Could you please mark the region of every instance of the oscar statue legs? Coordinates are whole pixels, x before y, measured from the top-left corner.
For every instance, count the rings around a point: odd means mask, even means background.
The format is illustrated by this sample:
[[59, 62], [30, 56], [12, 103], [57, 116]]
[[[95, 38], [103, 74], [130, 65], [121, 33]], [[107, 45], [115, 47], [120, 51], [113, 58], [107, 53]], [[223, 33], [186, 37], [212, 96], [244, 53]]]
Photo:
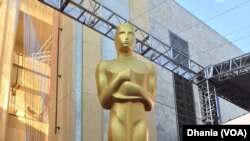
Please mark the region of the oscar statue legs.
[[[148, 141], [148, 131], [146, 123], [144, 118], [145, 114], [144, 108], [142, 104], [140, 103], [126, 102], [128, 103], [124, 103], [116, 104], [114, 107], [116, 108], [112, 108], [110, 115], [109, 128], [108, 135], [109, 141]], [[121, 109], [118, 111], [116, 110]]]

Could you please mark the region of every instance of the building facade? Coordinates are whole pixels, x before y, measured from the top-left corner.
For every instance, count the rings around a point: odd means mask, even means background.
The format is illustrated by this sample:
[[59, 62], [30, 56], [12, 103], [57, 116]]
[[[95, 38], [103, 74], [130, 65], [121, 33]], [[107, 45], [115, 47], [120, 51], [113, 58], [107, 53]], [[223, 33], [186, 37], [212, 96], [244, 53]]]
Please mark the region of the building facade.
[[[36, 1], [32, 0], [18, 0], [14, 1], [0, 0], [0, 14], [2, 18], [0, 22], [0, 91], [0, 141], [28, 140], [35, 141], [107, 141], [107, 130], [109, 111], [103, 110], [100, 105], [98, 100], [95, 83], [95, 70], [98, 63], [102, 60], [108, 60], [116, 58], [114, 42], [108, 38]], [[216, 32], [187, 11], [173, 0], [156, 0], [152, 1], [138, 0], [98, 0], [102, 5], [107, 7], [160, 40], [193, 60], [204, 67], [241, 55], [243, 52]], [[199, 90], [197, 86], [177, 75], [155, 64], [157, 72], [157, 89], [156, 104], [153, 111], [147, 113], [147, 119], [150, 134], [149, 141], [177, 141], [182, 139], [182, 124], [201, 124]], [[234, 105], [218, 97], [221, 124], [246, 112]], [[73, 6], [65, 9], [69, 11], [76, 7]], [[138, 59], [147, 60], [137, 54]], [[174, 61], [181, 62], [183, 58], [179, 58]], [[55, 4], [59, 0], [50, 0]], [[105, 17], [105, 12], [99, 15]], [[82, 2], [85, 7], [89, 6]], [[177, 55], [173, 51], [173, 56]]]

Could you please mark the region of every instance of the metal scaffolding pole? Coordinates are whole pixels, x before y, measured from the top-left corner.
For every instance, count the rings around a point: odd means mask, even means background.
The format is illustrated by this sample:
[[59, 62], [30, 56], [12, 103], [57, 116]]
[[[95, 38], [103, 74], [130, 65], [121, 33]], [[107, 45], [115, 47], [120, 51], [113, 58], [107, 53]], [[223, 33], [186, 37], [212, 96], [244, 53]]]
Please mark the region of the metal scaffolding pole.
[[209, 68], [211, 72], [212, 75], [208, 78], [212, 78], [218, 80], [216, 81], [221, 81], [225, 80], [241, 75], [248, 73], [250, 73], [250, 53], [248, 53], [243, 55], [224, 61], [219, 63], [211, 66]]
[[[90, 28], [110, 39], [114, 41], [115, 32], [117, 27], [122, 23], [127, 22], [133, 26], [135, 30], [136, 41], [135, 52], [150, 60], [168, 70], [183, 77], [188, 80], [195, 84], [199, 84], [205, 81], [204, 74], [202, 73], [203, 67], [179, 51], [174, 49], [140, 28], [114, 12], [110, 9], [102, 5], [94, 0], [85, 0], [79, 3], [73, 0], [37, 0], [68, 16], [73, 19]], [[176, 54], [173, 56], [173, 52]]]
[[205, 82], [199, 85], [200, 91], [200, 99], [201, 105], [202, 123], [205, 125], [212, 125], [217, 124], [219, 123], [218, 118], [219, 120], [218, 114], [216, 98], [216, 87], [212, 83], [207, 80]]
[[[206, 125], [211, 125], [218, 124], [219, 122], [219, 116], [217, 107], [218, 107], [216, 100], [217, 100], [217, 92], [216, 85], [211, 81], [208, 79], [207, 80], [199, 85], [200, 97], [201, 110], [202, 118], [202, 123]], [[204, 72], [206, 78], [209, 78], [212, 74], [211, 75], [211, 70], [209, 66], [208, 68], [206, 68]]]

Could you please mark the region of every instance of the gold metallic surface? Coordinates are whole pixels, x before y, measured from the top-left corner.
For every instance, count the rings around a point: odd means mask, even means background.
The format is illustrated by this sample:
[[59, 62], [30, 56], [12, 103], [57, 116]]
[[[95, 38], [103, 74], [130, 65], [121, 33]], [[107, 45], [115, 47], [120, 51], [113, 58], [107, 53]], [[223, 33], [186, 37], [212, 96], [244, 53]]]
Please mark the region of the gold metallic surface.
[[154, 66], [151, 63], [142, 61], [135, 58], [133, 53], [135, 36], [133, 27], [126, 23], [120, 25], [117, 29], [115, 39], [115, 43], [117, 54], [117, 58], [109, 61], [103, 61], [98, 64], [96, 71], [96, 79], [98, 96], [101, 104], [103, 108], [110, 110], [109, 128], [108, 135], [109, 141], [148, 141], [148, 130], [147, 125], [145, 119], [145, 111], [150, 111], [154, 107], [154, 103], [156, 84], [156, 75]]

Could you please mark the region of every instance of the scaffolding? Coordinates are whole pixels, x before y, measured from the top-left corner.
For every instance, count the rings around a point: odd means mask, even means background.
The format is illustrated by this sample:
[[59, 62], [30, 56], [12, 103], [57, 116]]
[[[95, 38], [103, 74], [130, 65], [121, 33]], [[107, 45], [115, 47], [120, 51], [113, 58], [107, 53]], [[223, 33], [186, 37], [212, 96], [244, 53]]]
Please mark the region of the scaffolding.
[[199, 85], [200, 96], [200, 100], [201, 110], [202, 120], [203, 124], [208, 125], [212, 125], [219, 124], [219, 114], [217, 110], [218, 110], [217, 105], [217, 95], [216, 86], [212, 83], [207, 80], [206, 81]]
[[[200, 93], [202, 112], [203, 117], [202, 122], [207, 125], [220, 124], [218, 111], [217, 96], [220, 96], [235, 103], [235, 99], [243, 108], [250, 110], [250, 109], [246, 102], [242, 102], [240, 99], [241, 95], [245, 95], [242, 100], [247, 97], [250, 97], [250, 94], [244, 93], [241, 89], [234, 86], [229, 82], [223, 80], [227, 79], [250, 72], [249, 60], [249, 53], [224, 62], [211, 66], [205, 68], [189, 58], [184, 54], [173, 48], [167, 45], [158, 39], [137, 26], [131, 23], [124, 18], [114, 12], [113, 11], [94, 0], [83, 0], [78, 3], [73, 0], [37, 0], [42, 3], [64, 14], [110, 39], [114, 41], [115, 31], [117, 26], [124, 22], [128, 22], [133, 26], [135, 30], [136, 42], [135, 51], [149, 60], [178, 75], [192, 82], [193, 84], [198, 85]], [[235, 94], [231, 95], [236, 92], [241, 94], [239, 95]], [[222, 85], [219, 81], [224, 81]], [[172, 55], [174, 51], [175, 55]], [[181, 60], [183, 61], [176, 61]]]
[[[94, 30], [108, 38], [114, 41], [115, 32], [116, 28], [122, 23], [127, 22], [131, 24], [134, 28], [135, 32], [136, 40], [135, 52], [139, 54], [161, 66], [166, 69], [170, 70], [170, 71], [183, 77], [188, 80], [192, 81], [194, 84], [198, 84], [205, 80], [202, 74], [198, 73], [205, 69], [203, 67], [185, 55], [174, 49], [153, 36], [137, 26], [131, 23], [124, 18], [94, 0], [86, 0], [79, 3], [72, 0], [67, 0], [59, 1], [61, 0], [56, 0], [56, 2], [52, 0], [38, 0], [41, 2], [66, 15], [88, 27]], [[180, 62], [174, 60], [179, 60], [180, 57], [182, 61]], [[172, 55], [174, 51], [175, 55]], [[189, 65], [182, 65], [187, 64]]]
[[40, 61], [44, 63], [49, 64], [51, 63], [51, 53], [52, 39], [52, 35], [50, 36], [49, 37], [41, 47], [38, 52], [32, 53], [32, 58]]
[[250, 53], [248, 53], [222, 62], [221, 62], [215, 65], [210, 66], [208, 69], [209, 70], [211, 75], [210, 74], [209, 78], [214, 78], [219, 81], [222, 81], [227, 80], [234, 77], [241, 75], [243, 75], [250, 72]]

